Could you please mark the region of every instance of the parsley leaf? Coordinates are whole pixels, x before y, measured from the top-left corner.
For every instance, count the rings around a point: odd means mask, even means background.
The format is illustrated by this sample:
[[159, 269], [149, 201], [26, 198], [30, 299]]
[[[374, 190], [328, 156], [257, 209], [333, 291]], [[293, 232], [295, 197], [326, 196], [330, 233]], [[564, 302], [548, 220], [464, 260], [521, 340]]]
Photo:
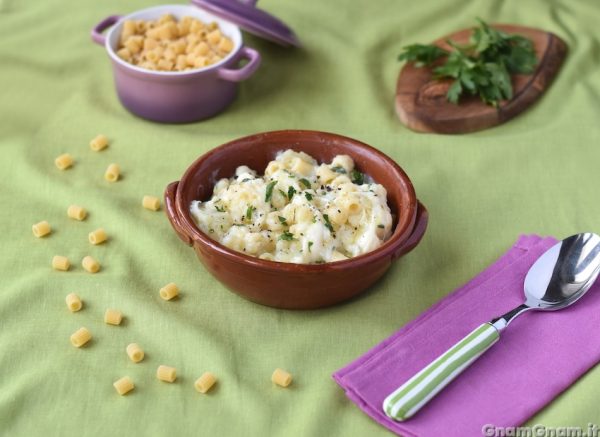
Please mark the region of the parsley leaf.
[[279, 240], [291, 241], [294, 240], [294, 235], [288, 231], [285, 231], [279, 236]]
[[414, 44], [404, 47], [404, 52], [398, 56], [398, 61], [405, 61], [414, 62], [416, 67], [428, 66], [439, 58], [448, 54], [447, 51], [437, 46], [433, 45]]
[[292, 198], [296, 192], [295, 188], [293, 186], [289, 186], [287, 196], [290, 201], [292, 200]]
[[281, 216], [278, 216], [278, 218], [281, 224], [285, 226], [288, 226], [288, 224], [285, 217]]
[[325, 221], [325, 227], [330, 230], [330, 232], [334, 233], [334, 229], [331, 223], [327, 214], [323, 214], [323, 217]]
[[361, 185], [364, 183], [364, 174], [354, 169], [351, 173], [351, 181], [356, 184]]
[[346, 174], [347, 173], [345, 169], [341, 166], [337, 165], [339, 166], [332, 167], [331, 170], [337, 173], [344, 174]]
[[265, 195], [265, 202], [269, 202], [271, 200], [274, 188], [277, 183], [277, 181], [272, 181], [267, 185]]
[[[399, 56], [399, 60], [413, 62], [416, 67], [433, 67], [433, 75], [435, 79], [453, 79], [447, 93], [448, 101], [457, 104], [465, 94], [476, 95], [485, 103], [492, 106], [497, 106], [503, 100], [511, 99], [513, 95], [511, 75], [516, 74], [532, 74], [537, 66], [537, 60], [532, 41], [525, 37], [518, 35], [511, 35], [491, 27], [482, 20], [478, 20], [480, 25], [474, 29], [470, 38], [469, 44], [463, 46], [447, 40], [452, 50], [448, 51], [434, 45], [427, 45], [415, 44], [405, 47]], [[445, 61], [434, 66], [434, 62], [445, 56]]]
[[252, 219], [252, 215], [256, 208], [250, 205], [250, 206], [247, 207], [246, 216], [247, 219], [250, 220]]
[[308, 244], [308, 250], [310, 254], [311, 251], [311, 247], [312, 247], [314, 243], [311, 241], [309, 241]]
[[314, 198], [313, 197], [311, 193], [305, 192], [304, 193], [304, 194], [307, 200], [310, 201]]
[[225, 212], [225, 208], [223, 207], [221, 207], [217, 205], [215, 205], [215, 209], [219, 212]]
[[299, 184], [300, 183], [306, 187], [306, 189], [310, 189], [311, 188], [311, 184], [307, 179], [303, 178], [299, 180]]
[[382, 224], [380, 224], [376, 227], [383, 229], [386, 227]]

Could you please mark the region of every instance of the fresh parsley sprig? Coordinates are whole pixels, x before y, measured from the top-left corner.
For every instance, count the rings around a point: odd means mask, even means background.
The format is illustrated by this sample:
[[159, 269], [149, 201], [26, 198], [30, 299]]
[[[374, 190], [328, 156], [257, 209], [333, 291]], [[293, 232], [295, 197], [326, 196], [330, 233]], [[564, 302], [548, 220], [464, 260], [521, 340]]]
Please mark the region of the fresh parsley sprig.
[[414, 44], [403, 48], [403, 52], [399, 55], [398, 60], [413, 62], [416, 67], [429, 67], [445, 56], [445, 62], [433, 67], [433, 74], [436, 79], [453, 79], [452, 83], [447, 93], [447, 99], [451, 102], [457, 104], [462, 96], [466, 93], [479, 96], [482, 101], [493, 106], [497, 106], [501, 100], [510, 99], [514, 95], [511, 80], [511, 74], [531, 74], [535, 69], [537, 62], [532, 40], [519, 35], [511, 35], [491, 27], [482, 20], [478, 20], [480, 25], [473, 30], [469, 44], [463, 46], [450, 41], [446, 41], [451, 48], [450, 52], [435, 45]]

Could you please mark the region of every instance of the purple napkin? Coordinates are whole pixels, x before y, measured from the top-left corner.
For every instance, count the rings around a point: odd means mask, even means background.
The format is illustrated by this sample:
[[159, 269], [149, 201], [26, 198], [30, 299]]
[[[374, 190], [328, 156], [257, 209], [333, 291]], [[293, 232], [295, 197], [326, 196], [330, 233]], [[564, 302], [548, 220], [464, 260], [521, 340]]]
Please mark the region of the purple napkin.
[[483, 426], [488, 424], [501, 427], [519, 426], [564, 390], [600, 360], [600, 281], [574, 306], [552, 313], [532, 312], [521, 315], [501, 334], [500, 341], [410, 419], [401, 423], [389, 419], [380, 408], [385, 397], [477, 326], [512, 309], [523, 302], [523, 282], [528, 269], [543, 252], [554, 244], [557, 240], [533, 235], [520, 237], [511, 249], [485, 271], [452, 293], [361, 357], [335, 373], [332, 378], [346, 391], [347, 396], [372, 418], [395, 433], [407, 437], [460, 437], [481, 436]]

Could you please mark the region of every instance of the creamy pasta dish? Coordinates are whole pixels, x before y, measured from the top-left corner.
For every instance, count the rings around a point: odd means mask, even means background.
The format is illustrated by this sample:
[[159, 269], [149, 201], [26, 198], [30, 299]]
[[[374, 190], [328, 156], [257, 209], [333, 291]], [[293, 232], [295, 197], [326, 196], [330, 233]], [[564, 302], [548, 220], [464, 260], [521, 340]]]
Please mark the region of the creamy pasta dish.
[[246, 166], [236, 168], [235, 177], [219, 180], [215, 186], [212, 198], [207, 201], [192, 201], [190, 207], [191, 214], [201, 230], [220, 243], [232, 249], [262, 259], [303, 264], [333, 262], [355, 257], [378, 248], [392, 234], [392, 215], [387, 204], [385, 188], [357, 170], [352, 159], [346, 155], [338, 155], [328, 164], [320, 164], [308, 154], [291, 150], [281, 152], [268, 165], [263, 176]]

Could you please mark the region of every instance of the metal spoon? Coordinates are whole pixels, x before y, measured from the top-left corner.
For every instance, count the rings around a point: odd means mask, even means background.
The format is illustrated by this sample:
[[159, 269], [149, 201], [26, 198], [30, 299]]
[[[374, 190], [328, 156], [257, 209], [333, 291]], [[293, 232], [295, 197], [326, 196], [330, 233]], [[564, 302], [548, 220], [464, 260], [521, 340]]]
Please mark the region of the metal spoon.
[[383, 410], [387, 416], [398, 421], [403, 421], [411, 417], [432, 398], [474, 361], [498, 341], [501, 331], [505, 329], [515, 317], [529, 310], [552, 311], [562, 309], [574, 303], [586, 293], [596, 280], [600, 272], [600, 236], [593, 233], [580, 233], [565, 239], [548, 249], [532, 266], [527, 273], [524, 283], [525, 303], [500, 317], [481, 325], [384, 399]]

